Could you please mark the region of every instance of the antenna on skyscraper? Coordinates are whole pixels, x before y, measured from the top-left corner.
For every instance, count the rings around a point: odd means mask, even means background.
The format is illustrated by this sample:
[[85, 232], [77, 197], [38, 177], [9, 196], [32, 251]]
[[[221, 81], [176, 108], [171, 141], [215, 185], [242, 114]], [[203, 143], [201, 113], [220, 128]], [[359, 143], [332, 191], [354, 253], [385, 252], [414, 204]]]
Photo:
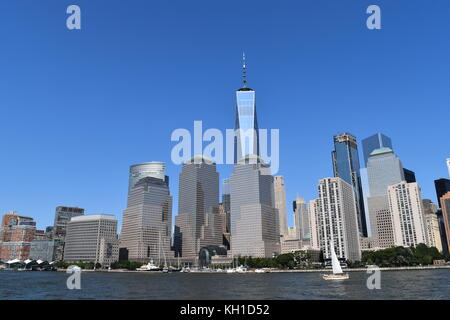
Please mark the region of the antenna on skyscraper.
[[246, 78], [246, 61], [245, 52], [243, 52], [243, 87], [246, 88], [247, 79]]

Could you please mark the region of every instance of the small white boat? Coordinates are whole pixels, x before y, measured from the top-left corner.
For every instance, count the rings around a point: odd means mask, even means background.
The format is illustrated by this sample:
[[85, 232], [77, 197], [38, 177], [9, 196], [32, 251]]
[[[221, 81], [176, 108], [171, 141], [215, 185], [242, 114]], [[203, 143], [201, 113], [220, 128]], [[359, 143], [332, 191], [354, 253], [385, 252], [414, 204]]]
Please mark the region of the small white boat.
[[264, 273], [267, 272], [263, 269], [255, 269], [255, 273]]
[[237, 267], [236, 270], [237, 273], [245, 273], [247, 272], [247, 268], [246, 268], [241, 265], [242, 266]]
[[348, 273], [343, 273], [341, 266], [334, 249], [334, 245], [332, 241], [331, 246], [332, 270], [333, 274], [324, 274], [322, 275], [323, 279], [328, 280], [342, 280], [349, 279], [349, 277]]
[[225, 271], [228, 273], [236, 273], [236, 269], [234, 268], [230, 268]]
[[152, 259], [148, 264], [143, 265], [140, 267], [135, 270], [137, 271], [161, 271], [161, 268], [157, 266], [154, 263]]

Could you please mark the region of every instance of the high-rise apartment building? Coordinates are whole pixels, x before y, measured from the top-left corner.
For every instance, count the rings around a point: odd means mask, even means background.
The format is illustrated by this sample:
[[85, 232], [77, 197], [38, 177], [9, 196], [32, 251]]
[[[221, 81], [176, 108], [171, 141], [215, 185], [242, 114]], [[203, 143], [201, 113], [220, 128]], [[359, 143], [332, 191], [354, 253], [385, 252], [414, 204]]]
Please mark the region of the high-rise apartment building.
[[309, 223], [311, 235], [310, 244], [311, 248], [316, 249], [320, 249], [319, 235], [317, 222], [319, 222], [317, 218], [319, 213], [318, 210], [318, 205], [315, 205], [319, 202], [319, 198], [314, 200], [310, 200], [309, 202], [308, 211], [309, 219]]
[[64, 256], [64, 261], [69, 262], [88, 262], [99, 263], [104, 267], [108, 267], [118, 260], [118, 249], [117, 226], [117, 221], [114, 215], [104, 214], [94, 214], [90, 215], [84, 215], [71, 218], [67, 225], [66, 242]]
[[423, 211], [425, 222], [425, 232], [427, 244], [429, 246], [438, 248], [439, 253], [443, 251], [440, 232], [440, 225], [439, 220], [437, 214], [438, 210], [438, 206], [429, 199], [423, 199], [422, 203], [423, 205]]
[[278, 216], [279, 232], [281, 237], [285, 239], [288, 237], [288, 225], [287, 221], [286, 202], [286, 195], [284, 177], [282, 176], [274, 176], [274, 184], [275, 208], [278, 209]]
[[450, 192], [450, 180], [448, 179], [442, 178], [434, 181], [435, 185], [436, 194], [439, 207], [441, 207], [441, 203], [440, 200], [442, 196], [448, 192]]
[[175, 221], [178, 243], [181, 243], [181, 248], [177, 248], [177, 252], [181, 252], [181, 256], [184, 261], [188, 260], [192, 262], [196, 262], [201, 248], [207, 246], [215, 245], [220, 247], [223, 243], [223, 225], [226, 224], [226, 216], [219, 213], [219, 175], [216, 169], [216, 164], [211, 160], [201, 156], [196, 156], [189, 160], [183, 164], [183, 168], [179, 180], [179, 199], [178, 214], [175, 218]]
[[392, 149], [392, 143], [391, 139], [387, 136], [383, 134], [379, 133], [378, 133], [362, 140], [362, 144], [364, 160], [364, 166], [366, 166], [371, 153], [375, 150], [377, 149], [384, 148], [388, 148]]
[[421, 243], [426, 244], [425, 223], [423, 213], [423, 208], [421, 195], [421, 191], [417, 183], [407, 183], [403, 181], [388, 187], [388, 194], [390, 210], [392, 215], [392, 223], [394, 234], [394, 241], [396, 246], [402, 246], [407, 247], [416, 246]]
[[244, 53], [243, 60], [243, 87], [236, 91], [236, 106], [235, 129], [236, 135], [234, 139], [234, 163], [236, 164], [241, 159], [248, 155], [260, 155], [259, 146], [259, 137], [257, 117], [255, 95], [255, 91], [252, 89], [247, 87], [246, 62]]
[[4, 214], [2, 218], [2, 223], [0, 229], [0, 260], [5, 261], [17, 259], [21, 260], [25, 260], [29, 258], [31, 243], [34, 239], [36, 227], [36, 223], [33, 218], [19, 215], [18, 213], [13, 211], [7, 214]]
[[[280, 252], [278, 216], [278, 211], [275, 207], [274, 194], [273, 177], [270, 173], [270, 169], [258, 156], [253, 156], [253, 159], [242, 159], [238, 164], [234, 165], [233, 172], [229, 179], [231, 198], [231, 251], [234, 256], [270, 257]], [[249, 160], [254, 164], [248, 164]]]
[[442, 210], [442, 216], [444, 224], [445, 233], [447, 242], [447, 246], [446, 247], [448, 251], [450, 247], [450, 191], [441, 196], [440, 201], [441, 206]]
[[352, 135], [348, 133], [343, 133], [338, 135], [334, 136], [334, 151], [332, 151], [333, 168], [335, 177], [339, 177], [353, 186], [355, 197], [355, 202], [357, 210], [358, 228], [361, 236], [367, 236], [367, 228], [364, 204], [364, 199], [362, 189], [362, 185], [360, 171], [360, 166], [357, 143], [356, 138]]
[[135, 183], [129, 191], [128, 196], [127, 207], [123, 212], [122, 227], [120, 239], [120, 245], [121, 255], [125, 250], [128, 261], [132, 261], [146, 263], [153, 259], [157, 263], [161, 263], [165, 257], [166, 260], [173, 259], [173, 251], [171, 251], [172, 199], [166, 177], [164, 173], [158, 177], [147, 176]]
[[328, 259], [331, 258], [331, 245], [334, 244], [336, 254], [339, 258], [343, 258], [353, 261], [361, 261], [360, 239], [357, 221], [357, 211], [353, 186], [339, 177], [333, 178], [325, 178], [320, 180], [318, 188], [319, 198], [314, 202], [315, 217], [317, 226], [319, 246], [324, 253], [324, 257]]

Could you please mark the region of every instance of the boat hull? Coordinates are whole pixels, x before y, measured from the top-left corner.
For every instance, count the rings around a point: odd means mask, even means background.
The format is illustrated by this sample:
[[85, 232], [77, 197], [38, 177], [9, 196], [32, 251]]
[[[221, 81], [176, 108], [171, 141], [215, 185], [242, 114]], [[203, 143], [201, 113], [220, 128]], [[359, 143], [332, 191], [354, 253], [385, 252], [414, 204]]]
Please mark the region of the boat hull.
[[349, 279], [349, 275], [347, 274], [324, 274], [322, 275], [323, 279], [328, 280], [344, 280]]

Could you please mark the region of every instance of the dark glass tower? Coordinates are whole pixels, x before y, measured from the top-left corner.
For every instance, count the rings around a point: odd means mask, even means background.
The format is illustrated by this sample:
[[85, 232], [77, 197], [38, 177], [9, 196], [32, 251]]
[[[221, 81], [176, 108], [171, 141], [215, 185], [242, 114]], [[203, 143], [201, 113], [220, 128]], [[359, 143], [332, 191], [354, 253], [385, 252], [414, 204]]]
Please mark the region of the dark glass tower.
[[434, 181], [435, 185], [437, 200], [439, 206], [441, 209], [441, 204], [440, 199], [442, 196], [448, 192], [450, 192], [450, 180], [448, 179], [442, 178]]
[[405, 168], [403, 168], [405, 180], [408, 183], [412, 183], [416, 182], [416, 179], [415, 172], [407, 169]]
[[378, 133], [362, 140], [362, 144], [364, 160], [364, 167], [366, 166], [370, 155], [374, 150], [379, 149], [385, 147], [392, 149], [392, 143], [391, 139], [387, 136], [383, 134], [379, 133]]
[[332, 153], [333, 168], [335, 177], [339, 177], [353, 186], [355, 192], [356, 208], [357, 206], [358, 225], [360, 234], [365, 237], [367, 236], [367, 230], [365, 213], [360, 171], [360, 165], [356, 138], [352, 135], [348, 133], [343, 133], [338, 135], [334, 136], [334, 145], [335, 149]]
[[255, 96], [255, 91], [252, 89], [247, 87], [245, 53], [243, 56], [243, 87], [236, 91], [236, 111], [235, 130], [236, 134], [234, 140], [234, 162], [235, 164], [242, 158], [248, 155], [259, 155], [259, 139], [257, 119]]

